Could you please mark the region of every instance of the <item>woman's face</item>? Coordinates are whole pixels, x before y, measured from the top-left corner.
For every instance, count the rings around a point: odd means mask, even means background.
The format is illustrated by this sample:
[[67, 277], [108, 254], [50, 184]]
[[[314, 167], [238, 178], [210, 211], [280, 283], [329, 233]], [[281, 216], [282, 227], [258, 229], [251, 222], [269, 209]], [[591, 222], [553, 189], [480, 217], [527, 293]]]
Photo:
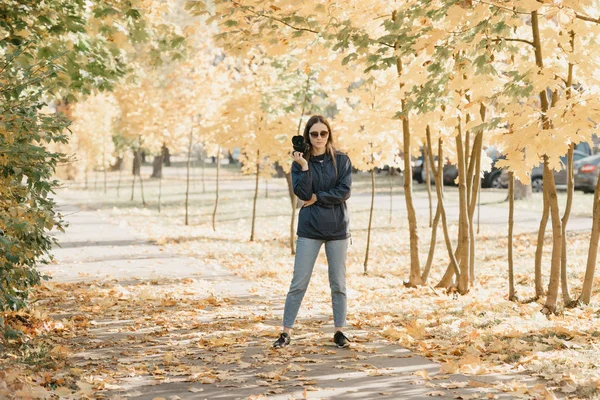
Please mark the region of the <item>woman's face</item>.
[[310, 142], [314, 150], [319, 153], [324, 151], [329, 138], [329, 131], [326, 125], [320, 122], [318, 122], [311, 126], [309, 132]]

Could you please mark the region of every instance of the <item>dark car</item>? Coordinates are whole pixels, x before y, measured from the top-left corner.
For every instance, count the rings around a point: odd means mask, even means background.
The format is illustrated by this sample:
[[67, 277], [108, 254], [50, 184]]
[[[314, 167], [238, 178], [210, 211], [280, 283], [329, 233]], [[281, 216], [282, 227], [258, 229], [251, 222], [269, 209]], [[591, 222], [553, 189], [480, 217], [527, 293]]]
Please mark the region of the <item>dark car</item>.
[[[502, 169], [495, 166], [496, 162], [504, 157], [498, 150], [493, 147], [490, 147], [485, 150], [487, 154], [492, 160], [492, 167], [490, 171], [485, 171], [481, 180], [481, 188], [506, 188], [507, 186], [503, 185], [501, 178]], [[458, 170], [455, 164], [448, 164], [444, 166], [443, 174], [444, 184], [447, 185], [456, 185], [456, 179], [458, 176]]]
[[574, 166], [575, 169], [574, 174], [575, 189], [583, 191], [585, 193], [594, 193], [598, 179], [600, 167], [600, 154], [596, 154], [579, 160]]
[[412, 161], [412, 174], [413, 180], [415, 180], [419, 183], [424, 183], [425, 170], [424, 161], [424, 156], [422, 155], [416, 159]]
[[[558, 171], [554, 170], [554, 177], [557, 190], [567, 190], [567, 181], [568, 177], [567, 170], [567, 156], [562, 156], [561, 159], [562, 168]], [[531, 173], [532, 191], [535, 192], [542, 192], [542, 187], [543, 165], [541, 164], [538, 166], [533, 168]], [[579, 161], [589, 156], [589, 154], [578, 150], [574, 150], [574, 168], [578, 167], [577, 166]]]

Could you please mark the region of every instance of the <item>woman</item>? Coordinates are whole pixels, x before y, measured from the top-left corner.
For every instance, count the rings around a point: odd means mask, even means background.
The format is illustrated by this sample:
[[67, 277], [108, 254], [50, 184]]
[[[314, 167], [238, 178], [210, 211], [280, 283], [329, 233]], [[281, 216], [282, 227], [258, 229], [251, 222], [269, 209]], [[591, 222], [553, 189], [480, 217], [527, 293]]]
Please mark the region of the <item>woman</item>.
[[274, 342], [273, 347], [284, 347], [290, 344], [290, 333], [296, 319], [298, 311], [308, 286], [320, 248], [324, 243], [328, 265], [328, 272], [332, 298], [335, 332], [333, 339], [338, 348], [349, 347], [349, 341], [342, 331], [346, 323], [347, 304], [346, 297], [346, 260], [349, 235], [349, 219], [346, 203], [351, 191], [351, 163], [348, 156], [335, 150], [330, 125], [323, 116], [315, 115], [308, 120], [304, 132], [304, 140], [310, 144], [308, 153], [293, 152], [292, 177], [294, 193], [305, 202], [299, 214], [298, 222], [296, 252], [293, 276], [285, 304], [283, 323], [283, 330], [278, 340]]

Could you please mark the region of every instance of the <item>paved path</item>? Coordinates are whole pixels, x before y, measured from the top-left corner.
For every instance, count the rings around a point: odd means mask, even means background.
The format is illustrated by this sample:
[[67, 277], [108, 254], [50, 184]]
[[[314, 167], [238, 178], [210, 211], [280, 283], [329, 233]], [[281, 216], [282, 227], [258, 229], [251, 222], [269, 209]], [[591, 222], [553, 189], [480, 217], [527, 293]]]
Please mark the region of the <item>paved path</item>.
[[[353, 348], [339, 350], [331, 345], [326, 316], [307, 322], [307, 332], [295, 338], [295, 345], [279, 351], [269, 348], [274, 336], [258, 332], [241, 338], [234, 327], [243, 325], [249, 308], [255, 318], [260, 318], [267, 302], [283, 305], [283, 299], [274, 299], [259, 291], [253, 283], [233, 275], [218, 265], [170, 253], [140, 237], [124, 226], [110, 223], [101, 212], [83, 211], [74, 206], [62, 204], [61, 209], [70, 224], [66, 233], [57, 235], [62, 247], [54, 250], [57, 262], [42, 268], [57, 283], [72, 284], [109, 285], [116, 282], [124, 289], [152, 281], [157, 291], [163, 283], [175, 284], [186, 277], [194, 282], [185, 289], [194, 292], [200, 300], [213, 292], [228, 300], [228, 310], [220, 309], [218, 314], [208, 307], [200, 319], [176, 331], [150, 331], [150, 336], [132, 323], [143, 317], [140, 301], [126, 308], [127, 316], [121, 311], [97, 316], [85, 336], [73, 338], [74, 362], [91, 372], [109, 369], [126, 370], [101, 393], [105, 398], [237, 399], [266, 394], [272, 399], [307, 398], [360, 399], [429, 399], [432, 392], [438, 392], [437, 396], [449, 399], [489, 390], [484, 387], [460, 389], [474, 377], [455, 375], [436, 378], [440, 365], [381, 339], [373, 340], [369, 332], [353, 329], [348, 331], [355, 340]], [[171, 366], [171, 377], [148, 372], [148, 365], [158, 368], [154, 356], [158, 351], [168, 355], [174, 348], [180, 351], [179, 363], [185, 364], [187, 375]], [[261, 321], [275, 333], [283, 311], [280, 307]], [[481, 382], [515, 379], [534, 381], [526, 377], [491, 376], [475, 378]], [[229, 341], [231, 345], [211, 348], [211, 340]], [[425, 381], [414, 373], [425, 370], [434, 379]], [[193, 382], [189, 380], [190, 367], [200, 378]], [[218, 361], [224, 357], [234, 357], [231, 363]], [[497, 393], [498, 398], [513, 398], [504, 393]], [[171, 308], [174, 316], [178, 310], [176, 306]], [[170, 366], [162, 366], [168, 373]]]

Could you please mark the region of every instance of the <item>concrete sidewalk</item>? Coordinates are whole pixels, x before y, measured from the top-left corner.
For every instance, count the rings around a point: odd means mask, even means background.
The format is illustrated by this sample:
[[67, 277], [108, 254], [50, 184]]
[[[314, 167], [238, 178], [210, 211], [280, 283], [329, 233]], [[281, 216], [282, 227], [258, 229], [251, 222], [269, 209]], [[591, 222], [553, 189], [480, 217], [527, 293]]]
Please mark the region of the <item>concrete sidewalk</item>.
[[[269, 346], [276, 336], [282, 313], [283, 299], [270, 297], [253, 283], [232, 274], [218, 264], [170, 253], [132, 232], [126, 226], [110, 223], [101, 212], [82, 211], [76, 206], [62, 204], [60, 208], [69, 223], [66, 234], [56, 235], [62, 247], [54, 250], [56, 263], [40, 268], [53, 277], [53, 282], [78, 289], [80, 296], [88, 288], [117, 286], [122, 290], [132, 289], [137, 285], [145, 285], [158, 294], [163, 287], [177, 285], [187, 278], [190, 283], [184, 289], [201, 302], [216, 293], [222, 301], [204, 302], [200, 313], [181, 318], [179, 313], [194, 309], [183, 304], [168, 305], [157, 311], [165, 322], [176, 321], [175, 328], [166, 323], [158, 327], [154, 319], [145, 325], [140, 320], [149, 320], [147, 302], [133, 298], [121, 298], [108, 305], [105, 312], [89, 315], [90, 325], [85, 335], [73, 338], [71, 345], [75, 352], [72, 362], [87, 373], [106, 377], [105, 390], [97, 393], [97, 398], [236, 399], [264, 396], [275, 399], [321, 398], [344, 399], [428, 399], [432, 396], [449, 399], [492, 393], [499, 398], [513, 398], [510, 394], [499, 392], [488, 383], [517, 379], [532, 386], [538, 382], [526, 376], [488, 376], [440, 375], [439, 365], [385, 340], [375, 333], [367, 330], [348, 329], [348, 335], [355, 340], [351, 349], [337, 349], [332, 344], [328, 316], [303, 322], [302, 334], [293, 337], [293, 346], [277, 351]], [[55, 311], [56, 319], [77, 313], [78, 307], [88, 306], [75, 296]]]

